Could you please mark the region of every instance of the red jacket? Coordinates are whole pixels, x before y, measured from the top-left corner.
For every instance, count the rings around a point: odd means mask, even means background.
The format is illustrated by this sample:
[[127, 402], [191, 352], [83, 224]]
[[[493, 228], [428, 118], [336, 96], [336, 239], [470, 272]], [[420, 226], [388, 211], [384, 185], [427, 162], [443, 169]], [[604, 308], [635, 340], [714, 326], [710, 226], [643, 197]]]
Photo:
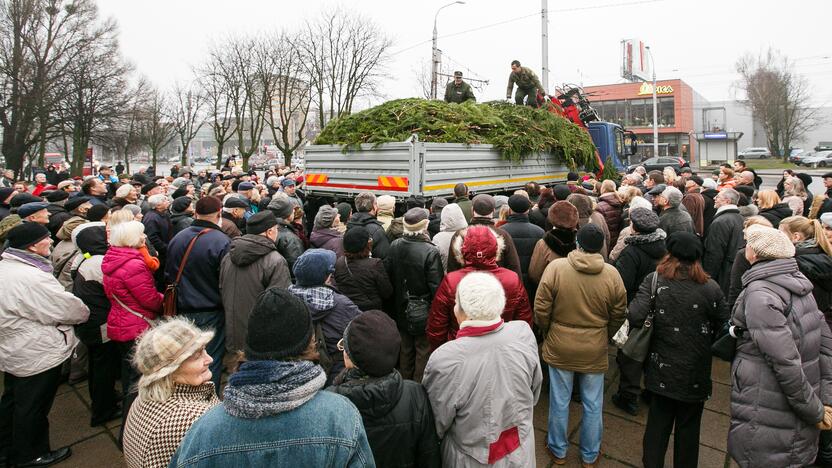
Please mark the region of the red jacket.
[[519, 276], [514, 271], [497, 266], [499, 253], [502, 249], [503, 237], [496, 237], [487, 226], [473, 226], [456, 238], [455, 244], [451, 246], [451, 254], [456, 255], [464, 260], [465, 267], [447, 274], [443, 279], [432, 302], [426, 331], [427, 337], [434, 350], [444, 343], [455, 339], [459, 326], [454, 315], [456, 288], [464, 276], [473, 271], [481, 271], [493, 274], [502, 284], [506, 298], [505, 306], [502, 316], [503, 321], [522, 320], [532, 326], [532, 315], [527, 293]]
[[147, 266], [140, 251], [134, 248], [122, 247], [110, 247], [107, 251], [102, 262], [103, 282], [105, 293], [111, 304], [110, 312], [107, 319], [107, 333], [109, 338], [115, 341], [124, 342], [134, 340], [150, 326], [147, 321], [132, 314], [123, 308], [119, 301], [132, 310], [152, 320], [158, 317], [161, 313], [164, 296], [155, 289], [153, 274]]

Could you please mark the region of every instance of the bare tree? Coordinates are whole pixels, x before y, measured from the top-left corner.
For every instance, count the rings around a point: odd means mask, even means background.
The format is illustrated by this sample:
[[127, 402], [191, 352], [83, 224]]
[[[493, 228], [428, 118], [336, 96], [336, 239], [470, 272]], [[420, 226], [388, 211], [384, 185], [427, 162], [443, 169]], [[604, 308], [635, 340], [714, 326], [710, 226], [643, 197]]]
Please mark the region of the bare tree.
[[188, 149], [191, 142], [205, 122], [204, 110], [206, 102], [202, 94], [193, 86], [181, 86], [177, 84], [174, 88], [170, 119], [172, 122], [181, 147], [181, 164], [184, 165], [188, 164]]
[[198, 81], [206, 101], [206, 109], [208, 116], [208, 123], [211, 128], [216, 146], [216, 158], [215, 165], [216, 169], [221, 169], [223, 152], [225, 144], [234, 136], [235, 132], [232, 107], [229, 101], [229, 83], [222, 74], [215, 71], [221, 68], [216, 62], [219, 58], [213, 54], [203, 69], [197, 71]]
[[354, 13], [339, 8], [329, 11], [323, 12], [317, 20], [307, 22], [304, 30], [299, 37], [298, 44], [304, 55], [303, 60], [312, 83], [320, 127], [336, 116], [350, 114], [358, 97], [378, 95], [377, 85], [384, 72], [384, 68], [390, 57], [388, 53], [393, 42], [373, 22]]
[[175, 138], [176, 134], [173, 122], [168, 118], [169, 113], [169, 105], [164, 95], [157, 90], [153, 90], [148, 105], [142, 110], [142, 118], [140, 124], [140, 130], [141, 138], [145, 146], [150, 150], [151, 156], [151, 163], [154, 168], [158, 168], [157, 159], [159, 152]]
[[802, 76], [793, 73], [793, 64], [789, 58], [770, 48], [765, 52], [756, 57], [748, 53], [738, 61], [736, 67], [741, 77], [736, 85], [746, 93], [747, 103], [755, 118], [760, 121], [766, 133], [767, 145], [772, 154], [781, 157], [787, 161], [792, 143], [802, 139], [808, 131], [817, 126], [816, 110], [809, 106], [810, 94], [807, 80]]
[[297, 45], [297, 39], [282, 33], [268, 39], [266, 51], [272, 73], [264, 75], [267, 94], [270, 98], [270, 104], [266, 106], [265, 118], [273, 137], [274, 144], [284, 156], [284, 164], [289, 166], [295, 151], [305, 142], [304, 138], [311, 102], [311, 85], [303, 61], [303, 57]]
[[131, 157], [142, 145], [140, 125], [144, 110], [149, 104], [152, 89], [149, 82], [142, 76], [127, 92], [128, 99], [121, 115], [95, 136], [93, 141], [116, 154], [117, 159], [125, 161], [126, 171], [130, 172]]

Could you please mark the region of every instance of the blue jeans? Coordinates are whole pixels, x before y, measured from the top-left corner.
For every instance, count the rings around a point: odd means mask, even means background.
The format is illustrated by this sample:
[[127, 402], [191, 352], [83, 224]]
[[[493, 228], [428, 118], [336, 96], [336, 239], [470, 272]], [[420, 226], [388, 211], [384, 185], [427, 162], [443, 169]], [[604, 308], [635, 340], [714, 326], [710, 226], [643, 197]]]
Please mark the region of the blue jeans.
[[225, 313], [221, 312], [205, 312], [184, 314], [183, 316], [193, 321], [195, 325], [202, 329], [212, 329], [215, 333], [213, 338], [206, 346], [206, 352], [210, 355], [213, 360], [209, 367], [212, 373], [212, 380], [215, 386], [215, 391], [220, 395], [220, 386], [221, 374], [223, 367], [223, 360], [225, 353]]
[[[578, 374], [579, 383], [583, 412], [580, 434], [580, 446], [582, 461], [589, 463], [595, 462], [599, 454], [603, 430], [602, 412], [604, 385], [604, 373], [594, 373], [592, 374]], [[547, 446], [556, 457], [565, 458], [569, 442], [567, 433], [570, 402], [573, 384], [574, 372], [562, 370], [549, 366], [550, 389]]]

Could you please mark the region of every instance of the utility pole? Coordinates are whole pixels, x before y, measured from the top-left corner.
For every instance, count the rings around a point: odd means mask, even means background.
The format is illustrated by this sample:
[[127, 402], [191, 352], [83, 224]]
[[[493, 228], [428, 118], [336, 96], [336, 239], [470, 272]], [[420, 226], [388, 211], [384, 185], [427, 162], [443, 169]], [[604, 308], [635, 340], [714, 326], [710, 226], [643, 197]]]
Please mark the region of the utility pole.
[[654, 58], [650, 46], [646, 46], [645, 48], [648, 52], [651, 60], [652, 78], [653, 83], [652, 86], [653, 114], [653, 141], [654, 157], [658, 157], [658, 144], [659, 146], [658, 137], [657, 105], [657, 84], [655, 64]]
[[431, 88], [430, 93], [431, 99], [437, 99], [438, 83], [438, 74], [441, 61], [441, 52], [437, 46], [437, 40], [438, 36], [437, 31], [437, 20], [439, 12], [446, 7], [456, 4], [465, 4], [463, 0], [458, 0], [444, 5], [437, 10], [434, 19], [432, 41], [432, 59], [431, 82]]
[[548, 83], [549, 74], [548, 57], [549, 59], [548, 47], [549, 43], [548, 38], [548, 0], [542, 0], [541, 15], [542, 39], [542, 83], [545, 89], [549, 90], [549, 81]]

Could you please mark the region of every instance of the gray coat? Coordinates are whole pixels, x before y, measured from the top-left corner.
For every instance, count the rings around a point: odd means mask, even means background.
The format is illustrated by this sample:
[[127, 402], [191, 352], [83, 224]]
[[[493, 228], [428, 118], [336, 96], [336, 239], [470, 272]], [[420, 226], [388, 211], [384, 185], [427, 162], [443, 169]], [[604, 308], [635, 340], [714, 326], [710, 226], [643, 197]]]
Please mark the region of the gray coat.
[[675, 232], [686, 232], [694, 234], [693, 222], [690, 214], [679, 206], [675, 207], [667, 208], [662, 211], [659, 217], [659, 227], [669, 236]]
[[[741, 467], [796, 467], [809, 465], [816, 457], [818, 430], [815, 426], [824, 416], [823, 404], [832, 404], [832, 334], [811, 294], [812, 284], [798, 269], [795, 259], [756, 262], [742, 277], [744, 288], [733, 310], [732, 323], [750, 330], [737, 343], [737, 354], [732, 366], [731, 424], [728, 439], [728, 452]], [[792, 305], [789, 315], [785, 316], [790, 300]]]
[[[492, 466], [497, 467], [535, 467], [535, 453], [534, 430], [532, 425], [534, 405], [538, 402], [542, 381], [542, 375], [536, 341], [529, 325], [523, 321], [506, 322], [495, 331], [479, 336], [460, 337], [441, 346], [432, 353], [427, 364], [422, 383], [427, 391], [435, 417], [437, 434], [442, 441], [443, 466], [452, 467]], [[503, 432], [517, 427], [520, 447], [492, 465], [488, 465], [490, 444], [495, 443]]]
[[231, 352], [243, 349], [246, 337], [249, 315], [260, 293], [271, 287], [288, 288], [291, 283], [287, 262], [277, 251], [274, 242], [261, 235], [246, 234], [232, 240], [229, 252], [222, 260], [220, 268], [220, 288], [226, 319], [225, 323], [226, 331], [225, 348]]

